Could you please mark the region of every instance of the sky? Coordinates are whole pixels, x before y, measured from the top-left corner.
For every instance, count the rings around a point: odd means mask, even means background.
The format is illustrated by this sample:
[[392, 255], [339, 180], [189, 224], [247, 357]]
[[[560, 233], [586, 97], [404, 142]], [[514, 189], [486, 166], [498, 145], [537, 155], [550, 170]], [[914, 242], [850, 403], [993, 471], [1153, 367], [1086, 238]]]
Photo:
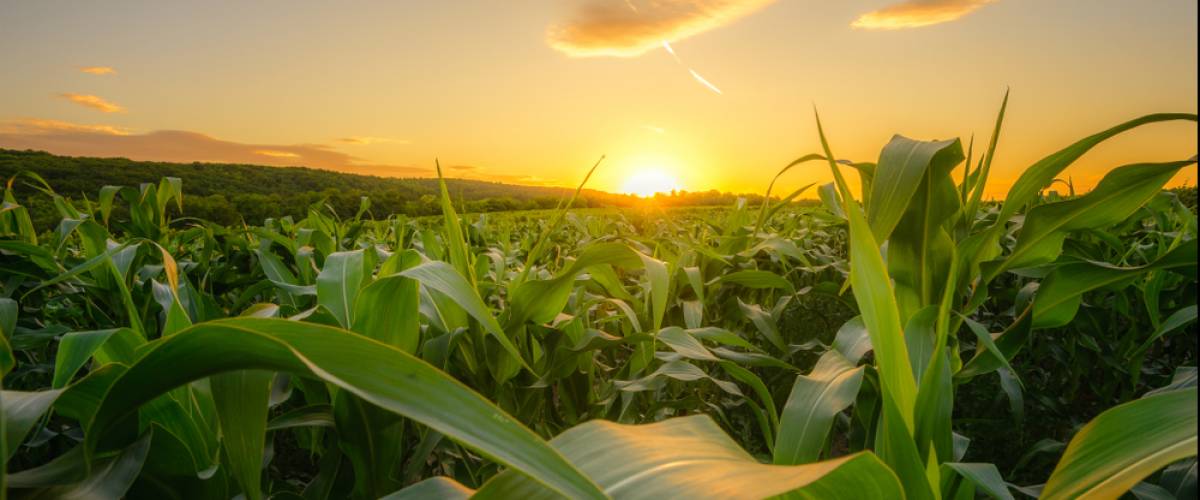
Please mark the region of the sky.
[[[894, 133], [925, 140], [975, 136], [979, 149], [986, 143], [1006, 88], [1012, 92], [987, 194], [1001, 198], [1023, 168], [1082, 137], [1145, 113], [1197, 111], [1197, 2], [1193, 0], [552, 0], [164, 2], [22, 2], [0, 0], [0, 146], [82, 156], [120, 156], [133, 159], [295, 165], [396, 177], [432, 176], [436, 158], [449, 176], [513, 183], [574, 186], [603, 154], [605, 158], [588, 187], [619, 192], [644, 179], [682, 189], [762, 192], [776, 172], [794, 158], [821, 150], [812, 113], [816, 106], [837, 157], [872, 162]], [[1086, 190], [1116, 165], [1185, 159], [1197, 153], [1196, 124], [1173, 122], [1142, 127], [1099, 146], [1064, 174]], [[789, 171], [776, 190], [831, 181], [827, 167]], [[1171, 182], [1196, 185], [1196, 169], [1188, 168]]]

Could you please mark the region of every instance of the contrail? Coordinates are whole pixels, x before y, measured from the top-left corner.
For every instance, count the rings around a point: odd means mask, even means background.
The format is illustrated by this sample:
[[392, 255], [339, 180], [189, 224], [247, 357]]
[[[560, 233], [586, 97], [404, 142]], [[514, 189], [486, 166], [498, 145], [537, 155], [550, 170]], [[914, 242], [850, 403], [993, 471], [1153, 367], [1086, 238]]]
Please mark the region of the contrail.
[[684, 63], [674, 50], [668, 41], [664, 40], [662, 43], [664, 48], [673, 58], [678, 64], [686, 68], [694, 79], [706, 87], [719, 95], [723, 95], [722, 91], [716, 86], [703, 77], [696, 71]]
[[[680, 66], [686, 68], [692, 77], [701, 84], [719, 95], [723, 95], [723, 92], [715, 85], [703, 77], [696, 71], [684, 63], [667, 40], [663, 40], [662, 44], [664, 48]], [[624, 0], [626, 5], [636, 14], [638, 11], [632, 0]]]

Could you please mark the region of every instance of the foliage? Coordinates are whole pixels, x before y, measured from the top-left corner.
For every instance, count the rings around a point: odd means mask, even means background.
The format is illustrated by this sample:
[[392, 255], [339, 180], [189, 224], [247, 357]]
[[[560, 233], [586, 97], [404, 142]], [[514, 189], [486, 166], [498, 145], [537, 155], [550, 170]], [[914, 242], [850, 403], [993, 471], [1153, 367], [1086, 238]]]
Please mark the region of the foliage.
[[[132, 161], [121, 158], [64, 157], [36, 151], [0, 150], [0, 178], [10, 178], [20, 172], [37, 173], [57, 192], [69, 197], [90, 197], [105, 185], [133, 186], [167, 177], [179, 178], [188, 188], [188, 202], [176, 216], [192, 217], [222, 225], [258, 224], [268, 218], [303, 218], [313, 204], [325, 204], [333, 212], [345, 216], [356, 213], [364, 197], [370, 199], [367, 218], [385, 218], [390, 215], [427, 216], [442, 213], [438, 179], [422, 178], [389, 178], [298, 167], [275, 167], [197, 162], [190, 164]], [[522, 210], [553, 209], [567, 190], [562, 188], [520, 185], [464, 179], [445, 179], [454, 203], [470, 213]], [[50, 196], [43, 196], [39, 186], [17, 182], [14, 187], [38, 228], [58, 224], [59, 215]], [[655, 206], [713, 206], [731, 204], [739, 197], [728, 192], [684, 192], [659, 193], [652, 199]], [[638, 207], [645, 203], [636, 197], [586, 189], [575, 203], [576, 207]], [[748, 199], [757, 202], [761, 197], [749, 194]]]
[[[1192, 115], [1147, 115], [1069, 145], [1025, 170], [1001, 205], [981, 201], [1003, 120], [1003, 107], [987, 151], [979, 160], [959, 142], [892, 138], [875, 163], [837, 161], [818, 119], [823, 151], [787, 165], [826, 164], [836, 182], [817, 189], [825, 208], [797, 207], [794, 194], [755, 208], [743, 199], [722, 210], [571, 211], [588, 192], [562, 193], [553, 211], [462, 215], [450, 182], [436, 183], [437, 218], [371, 217], [375, 199], [342, 210], [320, 202], [252, 227], [185, 217], [184, 181], [172, 176], [136, 187], [103, 186], [82, 200], [60, 195], [36, 173], [17, 173], [6, 186], [0, 218], [0, 403], [7, 492], [15, 497], [328, 498], [776, 496], [807, 498], [1010, 498], [1016, 492], [1055, 498], [1194, 493], [1196, 441], [1196, 215], [1163, 185], [1190, 161], [1117, 167], [1092, 192], [1065, 196], [1045, 191], [1073, 161], [1107, 138], [1146, 123], [1197, 119]], [[32, 188], [55, 209], [56, 226], [39, 228], [20, 196]], [[863, 180], [858, 197], [849, 188], [848, 169]]]

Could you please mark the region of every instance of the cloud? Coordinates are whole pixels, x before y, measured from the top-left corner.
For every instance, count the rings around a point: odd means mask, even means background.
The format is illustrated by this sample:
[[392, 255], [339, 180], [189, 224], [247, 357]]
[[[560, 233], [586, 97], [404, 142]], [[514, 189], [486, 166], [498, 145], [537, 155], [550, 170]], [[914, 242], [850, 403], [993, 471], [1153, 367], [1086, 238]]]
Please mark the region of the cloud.
[[124, 157], [142, 161], [235, 163], [280, 166], [306, 166], [344, 172], [395, 177], [432, 176], [432, 168], [368, 163], [360, 158], [337, 151], [328, 146], [315, 144], [272, 145], [268, 144], [248, 144], [219, 139], [205, 134], [189, 131], [161, 130], [144, 133], [134, 133], [122, 128], [105, 125], [84, 125], [58, 121], [28, 118], [0, 124], [0, 148], [42, 150], [61, 155], [100, 157]]
[[480, 180], [503, 183], [547, 187], [565, 187], [563, 183], [555, 179], [548, 179], [532, 175], [508, 174], [490, 174], [485, 177], [463, 177], [466, 178], [473, 178]]
[[81, 72], [94, 75], [105, 75], [116, 74], [116, 70], [114, 68], [106, 66], [88, 66], [79, 68]]
[[380, 143], [403, 144], [409, 144], [410, 141], [401, 139], [397, 139], [382, 137], [360, 136], [350, 136], [348, 137], [338, 138], [337, 141], [343, 143], [355, 145], [367, 145]]
[[445, 170], [454, 171], [447, 173], [447, 177], [522, 185], [549, 187], [564, 187], [563, 183], [556, 179], [548, 179], [533, 175], [521, 174], [512, 174], [496, 172], [494, 168], [476, 165], [466, 165], [461, 164], [445, 166]]
[[850, 25], [855, 28], [878, 30], [891, 30], [922, 27], [956, 20], [994, 1], [995, 0], [910, 0], [891, 5], [862, 15]]
[[286, 151], [266, 150], [256, 150], [252, 153], [256, 154], [276, 158], [300, 158], [300, 155], [296, 153]]
[[547, 43], [553, 48], [574, 57], [612, 56], [619, 57], [634, 57], [662, 46], [663, 42], [681, 40], [727, 24], [752, 13], [774, 2], [776, 0], [627, 0], [623, 2], [608, 0], [585, 0], [576, 6], [574, 14], [568, 21], [550, 26], [546, 34]]
[[88, 107], [107, 113], [124, 112], [124, 108], [116, 104], [94, 95], [70, 93], [60, 93], [58, 96], [80, 105]]
[[129, 129], [108, 125], [91, 125], [77, 124], [55, 120], [43, 119], [25, 118], [19, 120], [0, 124], [0, 134], [33, 135], [46, 135], [60, 133], [96, 134], [109, 135], [129, 135]]

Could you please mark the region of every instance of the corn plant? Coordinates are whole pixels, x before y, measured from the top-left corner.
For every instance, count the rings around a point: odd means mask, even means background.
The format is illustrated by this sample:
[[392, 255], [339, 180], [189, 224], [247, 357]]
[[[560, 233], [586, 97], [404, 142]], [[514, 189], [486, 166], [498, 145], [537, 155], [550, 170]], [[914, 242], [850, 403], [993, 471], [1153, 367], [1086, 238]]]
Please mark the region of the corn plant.
[[[1194, 368], [1173, 365], [1165, 348], [1195, 321], [1196, 215], [1161, 189], [1188, 161], [1117, 167], [1087, 194], [1058, 178], [1071, 163], [1108, 137], [1150, 122], [1197, 119], [1193, 114], [1147, 115], [1084, 139], [1027, 168], [1001, 203], [984, 199], [1008, 98], [980, 159], [958, 141], [918, 141], [896, 135], [874, 163], [836, 160], [818, 119], [822, 152], [801, 157], [778, 172], [827, 163], [835, 182], [816, 188], [824, 208], [795, 202], [814, 187], [804, 187], [762, 204], [687, 211], [572, 210], [579, 189], [552, 211], [467, 215], [443, 181], [438, 218], [375, 217], [366, 198], [352, 215], [315, 202], [305, 217], [268, 219], [258, 226], [222, 226], [185, 216], [182, 180], [101, 189], [95, 201], [61, 195], [34, 173], [8, 180], [0, 213], [0, 403], [4, 494], [24, 498], [250, 498], [609, 497], [1010, 498], [1014, 492], [1056, 498], [1194, 491], [1196, 396]], [[954, 407], [995, 373], [1019, 428], [1029, 369], [1083, 376], [1071, 346], [1101, 344], [1105, 362], [1121, 368], [1107, 399], [1117, 403], [1076, 431], [1055, 465], [1038, 476], [1045, 484], [1015, 486], [969, 442], [972, 427]], [[62, 222], [39, 232], [15, 193], [23, 186], [52, 201]], [[1170, 383], [1140, 397], [1144, 373], [1175, 371]], [[848, 169], [862, 181], [858, 197], [849, 189]], [[1121, 333], [1103, 330], [1103, 321], [1132, 325]], [[1065, 183], [1067, 195], [1045, 192]], [[1048, 330], [1072, 337], [1043, 339]]]

